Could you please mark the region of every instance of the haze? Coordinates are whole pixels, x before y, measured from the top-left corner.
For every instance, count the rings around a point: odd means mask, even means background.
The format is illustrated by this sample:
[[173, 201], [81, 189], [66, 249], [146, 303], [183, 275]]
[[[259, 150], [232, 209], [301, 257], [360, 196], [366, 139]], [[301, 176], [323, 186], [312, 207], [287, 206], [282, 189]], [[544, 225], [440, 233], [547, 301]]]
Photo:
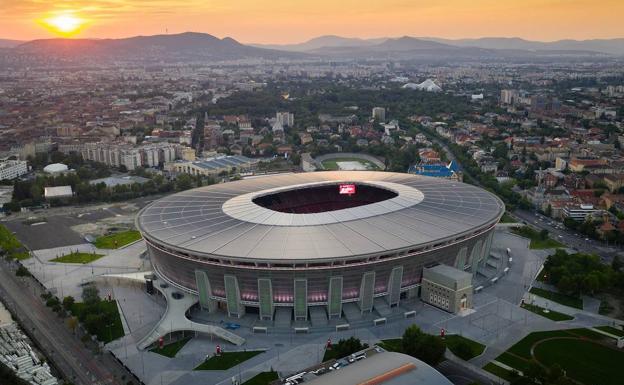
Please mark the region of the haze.
[[[221, 37], [229, 36], [245, 43], [295, 43], [320, 35], [332, 34], [365, 38], [387, 36], [432, 36], [450, 38], [467, 38], [488, 36], [515, 37], [537, 40], [611, 38], [624, 36], [624, 25], [621, 20], [624, 4], [621, 0], [505, 0], [449, 0], [445, 1], [425, 0], [387, 0], [382, 2], [365, 0], [345, 0], [338, 2], [331, 0], [299, 1], [285, 0], [260, 1], [248, 0], [231, 1], [173, 0], [116, 0], [70, 1], [0, 0], [0, 21], [3, 25], [0, 38], [23, 40], [54, 37], [116, 38], [129, 36], [190, 31], [205, 32]], [[60, 26], [48, 21], [60, 18], [67, 21]], [[68, 31], [67, 25], [74, 25], [75, 17], [80, 24]]]

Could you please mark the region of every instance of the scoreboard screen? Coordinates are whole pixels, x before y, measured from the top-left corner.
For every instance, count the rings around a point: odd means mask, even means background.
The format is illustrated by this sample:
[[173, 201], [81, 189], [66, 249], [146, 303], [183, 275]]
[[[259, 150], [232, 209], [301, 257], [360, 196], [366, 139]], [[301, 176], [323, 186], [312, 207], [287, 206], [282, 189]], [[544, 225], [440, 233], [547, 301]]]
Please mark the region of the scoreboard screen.
[[339, 185], [339, 194], [348, 195], [352, 195], [356, 193], [356, 188], [355, 184], [343, 184]]

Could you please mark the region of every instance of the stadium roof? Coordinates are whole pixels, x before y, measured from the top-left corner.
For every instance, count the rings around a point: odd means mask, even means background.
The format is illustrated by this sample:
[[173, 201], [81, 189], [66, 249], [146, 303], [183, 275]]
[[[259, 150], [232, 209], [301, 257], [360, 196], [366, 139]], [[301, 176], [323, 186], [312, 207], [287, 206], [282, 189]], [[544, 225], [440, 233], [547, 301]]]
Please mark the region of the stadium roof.
[[390, 385], [453, 385], [450, 381], [435, 369], [427, 364], [413, 357], [404, 354], [392, 352], [382, 352], [361, 360], [342, 368], [320, 376], [310, 381], [303, 382], [304, 384], [315, 385], [330, 384], [353, 385], [367, 384]]
[[[207, 186], [175, 194], [159, 200], [142, 210], [137, 220], [137, 225], [146, 238], [175, 249], [205, 256], [221, 256], [250, 261], [258, 260], [281, 261], [287, 260], [318, 261], [378, 254], [447, 241], [490, 227], [498, 221], [504, 210], [504, 205], [496, 196], [475, 186], [446, 180], [399, 173], [373, 172], [350, 172], [339, 171], [278, 175]], [[253, 197], [267, 194], [267, 190], [276, 191], [310, 185], [344, 182], [368, 184], [394, 190], [398, 197], [366, 205], [333, 211], [309, 214], [293, 214], [274, 211], [260, 206], [251, 201]]]

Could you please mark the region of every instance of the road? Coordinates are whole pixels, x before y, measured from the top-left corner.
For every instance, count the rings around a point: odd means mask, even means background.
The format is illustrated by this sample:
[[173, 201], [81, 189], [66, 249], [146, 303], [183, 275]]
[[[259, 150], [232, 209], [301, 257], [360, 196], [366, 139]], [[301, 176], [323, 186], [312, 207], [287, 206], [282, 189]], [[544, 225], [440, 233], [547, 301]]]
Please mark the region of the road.
[[469, 385], [473, 384], [492, 385], [495, 383], [491, 379], [469, 368], [467, 364], [461, 364], [453, 360], [448, 359], [434, 367], [455, 385]]
[[[517, 210], [512, 213], [515, 218], [541, 230], [543, 229], [548, 230], [549, 234], [555, 239], [568, 247], [572, 248], [584, 253], [596, 254], [600, 256], [603, 262], [610, 263], [615, 255], [623, 250], [620, 248], [590, 239], [586, 240], [583, 236], [578, 236], [568, 230], [561, 224], [556, 222], [552, 219], [543, 216], [531, 211], [521, 210]], [[549, 224], [552, 223], [564, 228], [559, 228]]]
[[129, 374], [108, 354], [95, 357], [72, 333], [64, 324], [63, 320], [50, 310], [39, 297], [41, 290], [29, 279], [17, 278], [14, 273], [15, 266], [1, 260], [0, 265], [0, 296], [7, 307], [19, 321], [20, 325], [37, 344], [40, 349], [61, 373], [67, 379], [78, 385], [122, 385], [121, 376], [131, 378]]

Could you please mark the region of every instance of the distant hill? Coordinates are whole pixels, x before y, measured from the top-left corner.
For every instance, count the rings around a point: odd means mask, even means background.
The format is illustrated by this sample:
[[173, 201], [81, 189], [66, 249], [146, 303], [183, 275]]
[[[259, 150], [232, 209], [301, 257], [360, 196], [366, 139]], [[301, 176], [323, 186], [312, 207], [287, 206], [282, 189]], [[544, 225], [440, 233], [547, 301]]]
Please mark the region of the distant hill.
[[538, 50], [559, 51], [590, 51], [610, 54], [613, 55], [624, 55], [624, 38], [614, 39], [572, 40], [562, 40], [550, 42], [544, 42], [532, 41], [519, 38], [503, 38], [491, 37], [475, 39], [463, 39], [455, 40], [425, 37], [420, 39], [428, 40], [450, 45], [461, 47], [476, 47], [488, 49]]
[[291, 57], [296, 54], [285, 52], [265, 49], [243, 45], [231, 38], [220, 39], [207, 33], [189, 33], [147, 36], [142, 36], [120, 39], [48, 39], [36, 40], [19, 45], [13, 49], [15, 53], [76, 60], [85, 59], [103, 60], [107, 59], [122, 60], [148, 60], [171, 61], [206, 60], [231, 60], [247, 58], [267, 58]]
[[182, 34], [141, 36], [119, 39], [44, 39], [21, 43], [17, 42], [11, 47], [0, 47], [4, 55], [2, 59], [10, 63], [37, 62], [44, 65], [87, 64], [115, 64], [120, 61], [149, 64], [184, 62], [201, 62], [247, 59], [296, 59], [320, 57], [345, 59], [418, 60], [435, 61], [457, 59], [475, 60], [508, 58], [521, 61], [530, 58], [549, 60], [553, 57], [587, 58], [614, 55], [624, 55], [624, 39], [576, 41], [568, 40], [548, 43], [534, 42], [517, 38], [492, 38], [453, 40], [433, 38], [420, 38], [410, 37], [365, 39], [351, 38], [329, 35], [315, 38], [300, 44], [251, 46], [242, 44], [229, 37], [221, 39], [208, 34], [187, 32]]
[[0, 48], [13, 48], [19, 45], [24, 43], [24, 41], [15, 40], [5, 39], [0, 39]]
[[286, 51], [301, 52], [311, 51], [327, 47], [358, 47], [369, 46], [381, 43], [388, 39], [385, 38], [373, 39], [347, 38], [333, 35], [327, 35], [314, 38], [303, 43], [279, 45], [273, 44], [253, 44], [253, 46], [264, 48], [282, 50]]
[[[534, 54], [539, 56], [560, 54], [573, 55], [587, 55], [593, 52], [614, 55], [624, 55], [624, 39], [568, 40], [563, 40], [552, 42], [544, 42], [532, 41], [519, 38], [506, 38], [490, 37], [475, 39], [460, 39], [456, 40], [430, 37], [413, 37], [362, 39], [356, 38], [348, 38], [332, 35], [328, 35], [312, 39], [302, 43], [285, 45], [255, 45], [261, 47], [290, 51], [323, 54], [344, 54], [349, 51], [361, 54], [369, 48], [378, 53], [384, 51], [394, 51], [403, 52], [417, 50], [443, 50], [450, 53], [450, 47], [475, 48], [486, 50], [491, 50], [490, 54], [496, 53], [494, 51], [499, 50], [498, 54], [505, 56], [519, 54], [523, 51], [534, 51]], [[474, 51], [475, 54], [488, 54], [487, 51]], [[432, 42], [439, 43], [439, 45], [429, 45], [425, 42]], [[465, 50], [456, 52], [466, 54], [470, 52]]]
[[384, 39], [378, 43], [356, 46], [344, 46], [324, 47], [306, 52], [313, 54], [329, 56], [361, 58], [390, 58], [402, 60], [417, 59], [431, 59], [455, 57], [472, 57], [497, 56], [496, 50], [487, 50], [475, 47], [459, 47], [428, 40], [421, 39], [404, 36], [406, 37]]

